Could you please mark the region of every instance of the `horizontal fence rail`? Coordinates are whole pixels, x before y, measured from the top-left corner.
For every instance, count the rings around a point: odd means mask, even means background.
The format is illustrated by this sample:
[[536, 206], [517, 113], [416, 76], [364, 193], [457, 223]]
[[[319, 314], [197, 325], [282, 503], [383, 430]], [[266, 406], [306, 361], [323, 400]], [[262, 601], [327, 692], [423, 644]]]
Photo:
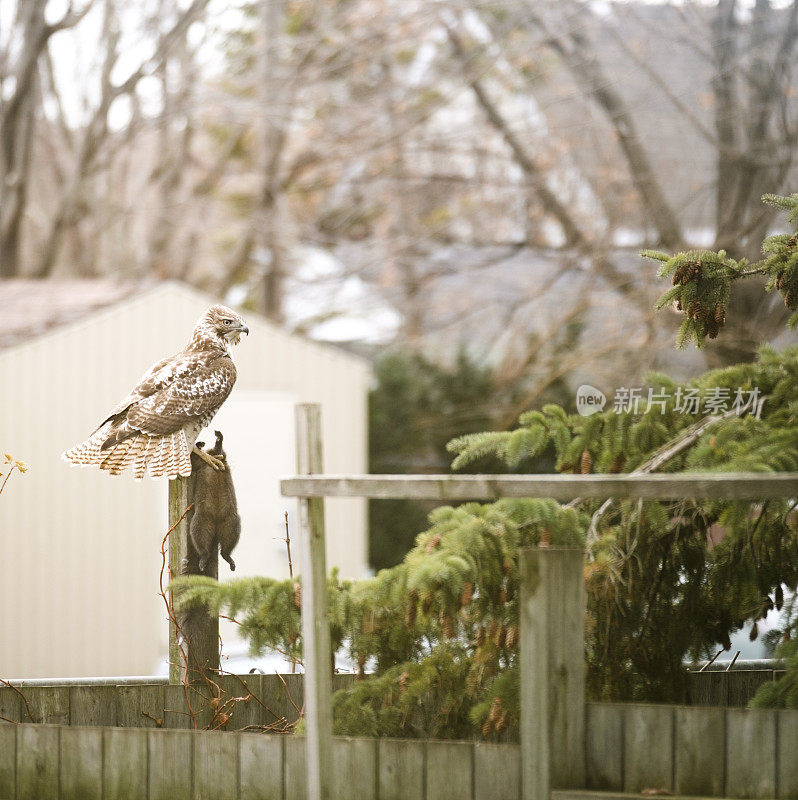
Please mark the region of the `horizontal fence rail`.
[[624, 498], [659, 500], [690, 498], [745, 500], [798, 497], [798, 473], [681, 473], [677, 474], [613, 475], [448, 475], [326, 475], [296, 476], [280, 481], [282, 495], [290, 497], [363, 497], [374, 499], [421, 499], [450, 501], [499, 499], [503, 497], [550, 497], [558, 500]]

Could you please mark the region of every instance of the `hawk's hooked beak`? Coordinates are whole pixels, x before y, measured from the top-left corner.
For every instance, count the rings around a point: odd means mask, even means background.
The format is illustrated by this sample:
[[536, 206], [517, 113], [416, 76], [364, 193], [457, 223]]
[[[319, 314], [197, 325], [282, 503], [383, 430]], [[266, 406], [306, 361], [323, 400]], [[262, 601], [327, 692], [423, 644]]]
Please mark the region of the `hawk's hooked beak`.
[[249, 329], [247, 325], [243, 324], [240, 328], [241, 332], [246, 334], [249, 335]]

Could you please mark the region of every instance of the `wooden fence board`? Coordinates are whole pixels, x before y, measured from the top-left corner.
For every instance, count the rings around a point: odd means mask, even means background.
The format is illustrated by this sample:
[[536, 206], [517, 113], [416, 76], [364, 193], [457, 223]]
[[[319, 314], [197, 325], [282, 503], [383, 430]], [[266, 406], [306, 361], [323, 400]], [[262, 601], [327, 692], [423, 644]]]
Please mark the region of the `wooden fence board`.
[[14, 722], [23, 721], [25, 712], [22, 702], [16, 690], [9, 687], [4, 686], [0, 688], [0, 719], [0, 723], [4, 720]]
[[102, 800], [102, 729], [86, 727], [64, 727], [60, 733], [60, 800]]
[[104, 739], [103, 748], [103, 800], [140, 800], [147, 797], [147, 779], [148, 765], [147, 730], [109, 728], [103, 730]]
[[707, 708], [677, 707], [675, 725], [676, 734], [675, 749], [676, 754], [675, 769], [675, 791], [680, 794], [694, 795], [723, 796], [724, 783], [725, 733], [725, 708]]
[[11, 800], [16, 796], [16, 726], [12, 724], [0, 723], [0, 798]]
[[[163, 714], [163, 727], [167, 729], [191, 729], [193, 725], [185, 687], [181, 685], [162, 686], [164, 699]], [[188, 693], [192, 710], [200, 707], [202, 700], [189, 688]]]
[[236, 735], [222, 732], [207, 732], [201, 735], [192, 736], [194, 747], [194, 800], [238, 800], [238, 741]]
[[[154, 728], [163, 727], [164, 721], [164, 709], [165, 705], [164, 698], [166, 686], [161, 685], [145, 685], [140, 687], [140, 700], [139, 717], [140, 721], [137, 726], [148, 728]], [[161, 720], [161, 726], [158, 725], [157, 720]]]
[[16, 753], [17, 775], [17, 800], [43, 800], [43, 798], [57, 798], [59, 789], [59, 734], [62, 729], [54, 726], [34, 725], [20, 725], [17, 729], [17, 749]]
[[26, 687], [22, 690], [26, 697], [36, 722], [63, 725], [70, 725], [69, 706], [69, 689], [65, 687], [48, 686], [44, 687]]
[[777, 787], [776, 796], [784, 800], [798, 798], [798, 710], [780, 710], [776, 712], [777, 722]]
[[741, 670], [736, 672], [722, 673], [729, 676], [728, 696], [726, 704], [730, 707], [746, 707], [760, 686], [769, 681], [773, 680], [773, 670]]
[[240, 768], [240, 800], [283, 800], [284, 764], [284, 745], [285, 737], [259, 734], [246, 733], [238, 735]]
[[377, 739], [358, 739], [337, 737], [333, 740], [332, 783], [332, 797], [339, 798], [351, 797], [360, 800], [377, 800]]
[[672, 707], [652, 705], [630, 705], [625, 708], [624, 731], [624, 792], [640, 792], [645, 789], [655, 789], [669, 791], [673, 790], [674, 728], [674, 712]]
[[420, 741], [381, 739], [378, 746], [378, 762], [379, 766], [378, 791], [380, 800], [425, 800], [425, 758], [424, 743]]
[[726, 792], [732, 796], [756, 798], [774, 798], [776, 789], [776, 715], [773, 710], [755, 709], [728, 709], [726, 715]]
[[728, 705], [729, 683], [729, 673], [723, 672], [697, 672], [691, 674], [688, 679], [689, 691], [688, 704], [698, 706], [724, 706]]
[[306, 757], [306, 742], [304, 737], [289, 736], [285, 740], [285, 759], [284, 763], [285, 787], [285, 800], [306, 800], [307, 796]]
[[69, 688], [69, 703], [70, 725], [79, 726], [117, 726], [117, 686], [74, 686]]
[[192, 733], [185, 731], [173, 731], [149, 730], [148, 734], [149, 784], [149, 800], [192, 800]]
[[520, 800], [521, 780], [521, 768], [520, 749], [519, 745], [484, 743], [475, 743], [474, 748], [474, 800]]
[[623, 777], [624, 707], [619, 705], [609, 704], [587, 703], [586, 759], [586, 781], [588, 789], [621, 791], [624, 783]]
[[654, 499], [701, 498], [750, 499], [794, 497], [798, 491], [798, 473], [753, 474], [749, 473], [697, 474], [596, 475], [453, 475], [449, 474], [429, 475], [302, 475], [282, 480], [280, 486], [282, 495], [289, 497], [362, 497], [378, 499], [426, 499], [446, 501], [473, 500], [494, 500], [503, 497], [549, 497], [560, 500], [571, 500], [576, 497], [602, 499], [610, 497]]
[[[231, 716], [227, 730], [240, 730], [248, 726], [256, 726], [262, 724], [262, 709], [255, 697], [260, 697], [261, 691], [261, 674], [253, 674], [239, 678], [232, 675], [226, 675], [221, 677], [218, 682], [224, 692], [223, 701], [228, 703], [228, 712]], [[248, 701], [241, 700], [234, 702], [230, 702], [235, 698], [245, 697], [250, 694], [254, 697]]]
[[470, 800], [473, 796], [473, 744], [466, 742], [427, 741], [426, 746], [427, 767], [426, 772], [427, 778], [426, 782], [427, 798], [434, 800]]

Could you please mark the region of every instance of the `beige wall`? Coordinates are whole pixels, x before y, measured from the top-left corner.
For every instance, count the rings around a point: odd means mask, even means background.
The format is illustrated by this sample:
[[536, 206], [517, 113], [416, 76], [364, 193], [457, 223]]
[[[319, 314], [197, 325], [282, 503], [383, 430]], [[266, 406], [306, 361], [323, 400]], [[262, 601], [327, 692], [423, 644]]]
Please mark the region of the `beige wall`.
[[[60, 452], [86, 437], [153, 361], [181, 348], [210, 299], [177, 284], [165, 284], [96, 315], [0, 353], [0, 449], [28, 462], [28, 474], [13, 476], [0, 499], [0, 677], [52, 677], [151, 673], [167, 647], [163, 604], [157, 593], [161, 540], [166, 529], [166, 482], [133, 480], [129, 475], [114, 477], [92, 470], [69, 467], [60, 460]], [[293, 509], [278, 495], [277, 478], [293, 470], [293, 402], [322, 403], [326, 472], [366, 472], [367, 394], [370, 374], [366, 363], [345, 353], [285, 334], [261, 318], [249, 317], [251, 335], [234, 351], [239, 373], [236, 390], [213, 424], [224, 432], [241, 500], [243, 523], [242, 541], [236, 556], [240, 574], [285, 575], [285, 558], [274, 537], [280, 534], [283, 508]], [[345, 576], [360, 577], [366, 570], [366, 512], [363, 500], [328, 501], [328, 564], [341, 566]], [[219, 575], [224, 581], [231, 574], [222, 561]]]

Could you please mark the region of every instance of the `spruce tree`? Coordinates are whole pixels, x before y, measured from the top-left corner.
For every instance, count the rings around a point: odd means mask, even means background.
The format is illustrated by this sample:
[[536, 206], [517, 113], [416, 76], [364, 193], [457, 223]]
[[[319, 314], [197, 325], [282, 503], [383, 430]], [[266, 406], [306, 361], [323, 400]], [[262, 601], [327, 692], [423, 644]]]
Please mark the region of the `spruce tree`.
[[[593, 699], [683, 701], [686, 682], [685, 658], [700, 658], [719, 645], [730, 647], [730, 634], [784, 602], [783, 587], [798, 586], [798, 514], [788, 501], [575, 501], [566, 505], [547, 499], [506, 499], [488, 504], [472, 503], [436, 509], [403, 562], [362, 582], [341, 581], [334, 572], [329, 581], [330, 619], [334, 647], [347, 650], [362, 678], [335, 696], [335, 732], [359, 735], [505, 738], [513, 735], [518, 715], [518, 549], [523, 546], [581, 544], [586, 548], [588, 690]], [[658, 373], [647, 376], [640, 401], [582, 417], [554, 404], [525, 413], [513, 431], [470, 434], [449, 442], [456, 470], [492, 455], [512, 469], [553, 447], [557, 471], [564, 473], [798, 471], [798, 346], [779, 351], [764, 345], [756, 361], [712, 371], [681, 385]], [[760, 273], [769, 276], [768, 289], [780, 292], [786, 305], [795, 312], [798, 295], [798, 194], [764, 199], [786, 209], [795, 232], [766, 239], [763, 260], [753, 265], [708, 251], [643, 254], [662, 261], [661, 275], [674, 283], [658, 304], [675, 303], [686, 316], [676, 343], [702, 342], [721, 333], [731, 283]], [[299, 582], [249, 578], [224, 584], [193, 577], [174, 582], [180, 604], [202, 602], [238, 617], [255, 653], [273, 647], [293, 655], [301, 654]], [[760, 702], [798, 702], [795, 613], [785, 625], [793, 632], [788, 678]]]

